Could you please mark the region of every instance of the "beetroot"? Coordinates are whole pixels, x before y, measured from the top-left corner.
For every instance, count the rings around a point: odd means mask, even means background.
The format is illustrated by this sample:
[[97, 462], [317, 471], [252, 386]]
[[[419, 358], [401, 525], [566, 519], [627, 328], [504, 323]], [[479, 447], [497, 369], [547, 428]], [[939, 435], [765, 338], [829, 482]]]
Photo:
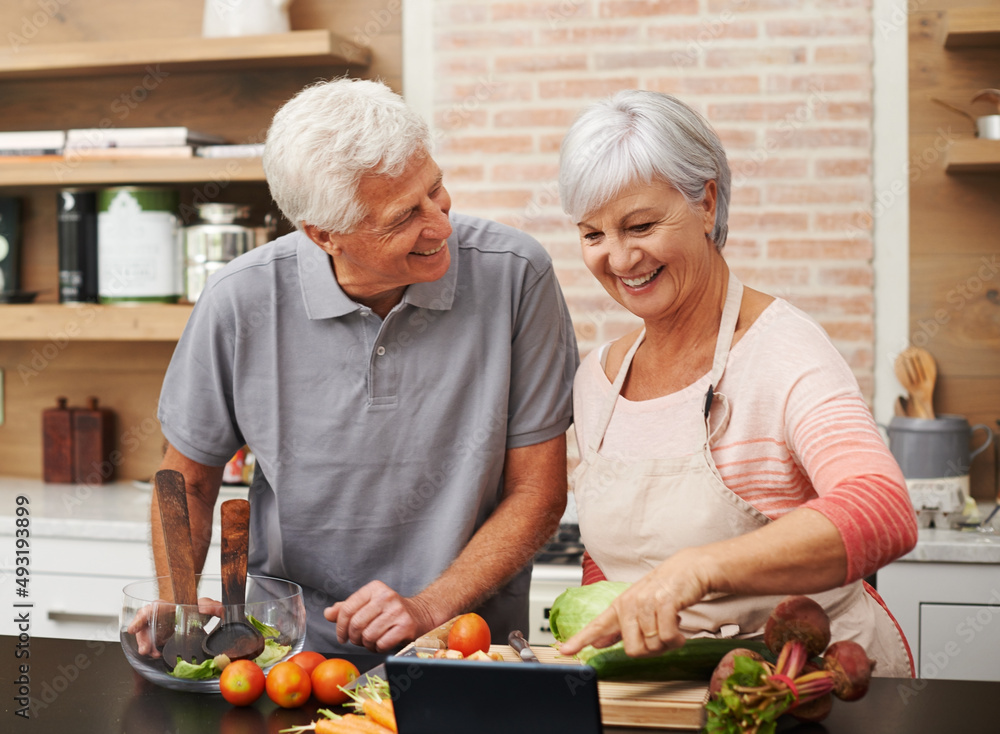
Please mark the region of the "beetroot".
[[826, 718], [832, 710], [832, 705], [833, 697], [829, 692], [819, 697], [793, 707], [789, 712], [798, 720], [808, 722], [817, 722]]
[[764, 641], [768, 648], [776, 655], [780, 653], [786, 642], [793, 640], [801, 641], [806, 648], [808, 657], [819, 655], [829, 646], [831, 636], [829, 619], [822, 606], [807, 596], [789, 596], [782, 600], [771, 613], [765, 625]]
[[757, 652], [743, 648], [734, 648], [726, 653], [717, 665], [711, 677], [709, 687], [710, 694], [714, 695], [718, 694], [727, 678], [734, 672], [735, 660], [736, 656], [748, 657], [754, 660], [762, 661], [763, 657]]
[[863, 647], [853, 641], [839, 641], [829, 646], [823, 657], [825, 669], [832, 674], [834, 681], [834, 695], [843, 700], [848, 701], [856, 700], [864, 696], [868, 689], [875, 662], [868, 658]]

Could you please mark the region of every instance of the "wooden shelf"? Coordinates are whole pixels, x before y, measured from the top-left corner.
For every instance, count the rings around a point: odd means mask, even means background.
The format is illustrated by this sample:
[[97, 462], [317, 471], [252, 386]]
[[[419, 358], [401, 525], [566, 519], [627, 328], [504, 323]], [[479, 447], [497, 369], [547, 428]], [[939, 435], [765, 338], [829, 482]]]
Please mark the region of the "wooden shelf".
[[947, 11], [946, 20], [946, 31], [944, 46], [950, 49], [967, 47], [988, 46], [995, 46], [1000, 47], [1000, 9], [996, 8], [978, 7], [976, 8], [960, 8]]
[[46, 44], [30, 44], [0, 51], [0, 79], [13, 79], [126, 74], [146, 71], [148, 66], [161, 66], [170, 71], [207, 71], [285, 66], [302, 66], [367, 67], [371, 61], [370, 51], [324, 29], [295, 31], [281, 34], [217, 38], [188, 37]]
[[54, 185], [130, 184], [217, 181], [265, 181], [261, 158], [166, 158], [75, 160], [52, 156], [45, 160], [38, 158], [22, 161], [5, 158], [0, 161], [0, 186]]
[[966, 139], [951, 141], [948, 147], [945, 159], [945, 171], [950, 174], [963, 173], [985, 173], [1000, 172], [1000, 141], [994, 140]]
[[81, 305], [37, 304], [18, 305], [4, 304], [0, 306], [0, 340], [87, 341], [176, 341], [180, 336], [193, 308], [190, 304]]

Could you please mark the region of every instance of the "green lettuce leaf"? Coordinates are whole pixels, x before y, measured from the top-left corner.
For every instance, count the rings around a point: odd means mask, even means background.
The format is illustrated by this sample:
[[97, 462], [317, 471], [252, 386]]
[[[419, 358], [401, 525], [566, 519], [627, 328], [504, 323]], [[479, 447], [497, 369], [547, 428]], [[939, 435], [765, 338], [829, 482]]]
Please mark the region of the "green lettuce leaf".
[[246, 617], [250, 624], [256, 628], [265, 638], [276, 638], [280, 635], [280, 631], [276, 628], [268, 625], [258, 620], [251, 615], [247, 614]]
[[265, 641], [265, 646], [263, 651], [254, 661], [262, 668], [266, 668], [282, 659], [291, 649], [291, 645], [281, 645], [271, 638]]
[[218, 676], [221, 672], [211, 657], [200, 664], [193, 664], [178, 658], [178, 662], [173, 670], [170, 674], [178, 678], [197, 680], [209, 679]]

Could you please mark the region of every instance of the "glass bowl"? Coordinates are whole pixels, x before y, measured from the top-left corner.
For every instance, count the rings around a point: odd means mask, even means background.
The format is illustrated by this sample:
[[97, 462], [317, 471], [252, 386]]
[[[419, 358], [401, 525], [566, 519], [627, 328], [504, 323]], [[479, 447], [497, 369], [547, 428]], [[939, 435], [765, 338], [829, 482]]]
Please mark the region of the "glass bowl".
[[[136, 671], [154, 684], [175, 690], [217, 693], [219, 689], [218, 670], [208, 666], [201, 674], [211, 676], [200, 679], [178, 676], [169, 670], [160, 653], [166, 640], [173, 636], [177, 608], [181, 607], [188, 618], [198, 613], [198, 605], [178, 605], [162, 601], [159, 589], [169, 588], [169, 576], [133, 582], [124, 587], [120, 624], [120, 638], [125, 656]], [[264, 670], [302, 650], [305, 641], [306, 615], [301, 586], [290, 581], [262, 576], [247, 576], [245, 613], [248, 619], [273, 629], [263, 631], [267, 645], [263, 654], [257, 660]], [[198, 580], [198, 598], [221, 599], [221, 576], [202, 575]], [[205, 612], [206, 607], [203, 603], [200, 616], [202, 629], [209, 634], [221, 621], [219, 616]], [[156, 629], [156, 654], [141, 654], [137, 634], [148, 640]], [[193, 661], [202, 664], [206, 657]]]

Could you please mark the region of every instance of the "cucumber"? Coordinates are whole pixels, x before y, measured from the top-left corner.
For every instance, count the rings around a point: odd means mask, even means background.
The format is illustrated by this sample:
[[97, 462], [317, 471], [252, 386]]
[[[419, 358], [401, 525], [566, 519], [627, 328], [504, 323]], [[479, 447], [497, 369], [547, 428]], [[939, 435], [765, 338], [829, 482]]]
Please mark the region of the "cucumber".
[[674, 680], [709, 680], [715, 668], [725, 654], [736, 648], [744, 648], [760, 653], [767, 661], [774, 662], [774, 657], [762, 641], [752, 640], [703, 638], [688, 639], [683, 646], [652, 657], [636, 658], [626, 656], [622, 642], [603, 649], [586, 648], [578, 657], [595, 670], [597, 677], [603, 680], [640, 680], [651, 681]]

